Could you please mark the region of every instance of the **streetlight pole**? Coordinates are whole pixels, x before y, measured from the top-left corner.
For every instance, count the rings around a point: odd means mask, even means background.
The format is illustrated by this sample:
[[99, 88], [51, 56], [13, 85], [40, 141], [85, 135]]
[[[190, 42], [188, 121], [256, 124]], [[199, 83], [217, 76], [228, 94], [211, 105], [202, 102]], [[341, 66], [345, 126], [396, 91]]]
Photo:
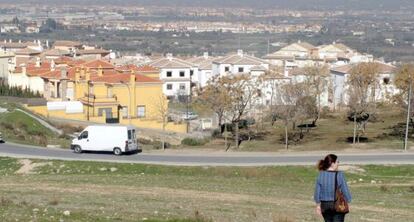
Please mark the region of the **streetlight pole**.
[[411, 102], [412, 85], [412, 80], [410, 79], [409, 87], [408, 102], [407, 114], [406, 125], [405, 135], [404, 146], [404, 150], [407, 151], [408, 141], [409, 122], [410, 118]]
[[129, 117], [127, 117], [129, 120], [129, 125], [131, 125], [131, 119], [130, 112], [132, 107], [130, 106], [132, 106], [131, 103], [132, 105], [131, 98], [131, 92], [129, 84], [128, 84], [123, 81], [121, 81], [121, 84], [123, 84], [127, 86], [129, 95], [129, 106], [127, 112], [128, 110], [127, 116]]
[[90, 113], [89, 109], [90, 105], [90, 80], [87, 81], [87, 87], [88, 85], [87, 90], [88, 90], [87, 95], [87, 121], [91, 120], [90, 119]]

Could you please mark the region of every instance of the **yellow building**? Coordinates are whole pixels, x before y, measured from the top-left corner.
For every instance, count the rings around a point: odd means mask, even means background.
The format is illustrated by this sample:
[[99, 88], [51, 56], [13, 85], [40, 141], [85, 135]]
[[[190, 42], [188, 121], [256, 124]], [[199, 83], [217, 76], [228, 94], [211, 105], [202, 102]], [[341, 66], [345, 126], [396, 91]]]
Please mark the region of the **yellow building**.
[[[163, 120], [167, 119], [168, 101], [162, 91], [162, 82], [158, 79], [135, 73], [134, 71], [122, 72], [116, 69], [104, 68], [101, 63], [97, 68], [90, 66], [85, 67], [82, 63], [82, 67], [75, 67], [65, 70], [65, 75], [61, 74], [63, 70], [56, 70], [44, 77], [45, 81], [57, 81], [62, 85], [66, 85], [71, 93], [72, 97], [71, 101], [80, 101], [83, 105], [83, 113], [67, 113], [63, 110], [57, 111], [53, 110], [49, 110], [45, 107], [33, 107], [32, 110], [49, 117], [61, 118], [104, 123], [110, 123], [131, 124], [141, 128], [162, 129], [164, 125], [166, 130], [170, 131], [186, 133], [186, 124], [178, 124], [171, 122], [165, 125]], [[67, 96], [61, 101], [68, 101]], [[68, 84], [62, 84], [65, 80]]]
[[126, 65], [122, 66], [116, 68], [116, 70], [122, 73], [129, 73], [131, 70], [135, 72], [151, 78], [160, 79], [160, 71], [158, 68], [148, 65], [137, 66], [129, 64], [130, 65]]

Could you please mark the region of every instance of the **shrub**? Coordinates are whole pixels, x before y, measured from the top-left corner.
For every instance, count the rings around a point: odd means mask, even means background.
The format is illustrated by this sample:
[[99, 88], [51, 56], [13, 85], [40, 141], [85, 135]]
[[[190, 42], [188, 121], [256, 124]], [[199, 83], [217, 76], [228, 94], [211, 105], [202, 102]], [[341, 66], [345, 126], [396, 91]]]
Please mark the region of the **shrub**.
[[143, 138], [138, 138], [137, 140], [139, 144], [148, 145], [152, 144], [153, 142], [151, 140]]
[[320, 114], [320, 117], [324, 119], [333, 118], [334, 118], [330, 109], [328, 106], [324, 106], [324, 108], [323, 106]]
[[[154, 149], [162, 149], [162, 142], [157, 140], [156, 140], [152, 142], [151, 142], [153, 146]], [[164, 148], [166, 149], [171, 147], [171, 144], [167, 142], [164, 143]]]
[[6, 122], [2, 122], [1, 125], [3, 127], [8, 130], [13, 130], [14, 128], [12, 124]]
[[381, 191], [384, 192], [388, 192], [390, 190], [388, 186], [384, 185], [381, 185], [380, 188]]
[[64, 125], [60, 125], [59, 127], [64, 133], [65, 134], [72, 134], [78, 132], [80, 132], [85, 128], [81, 126], [75, 126], [68, 124], [62, 124]]
[[221, 138], [222, 137], [222, 133], [221, 133], [220, 129], [214, 129], [211, 135], [213, 139], [214, 138]]
[[190, 138], [184, 138], [181, 142], [182, 145], [193, 146], [201, 146], [207, 143], [208, 142], [204, 139]]

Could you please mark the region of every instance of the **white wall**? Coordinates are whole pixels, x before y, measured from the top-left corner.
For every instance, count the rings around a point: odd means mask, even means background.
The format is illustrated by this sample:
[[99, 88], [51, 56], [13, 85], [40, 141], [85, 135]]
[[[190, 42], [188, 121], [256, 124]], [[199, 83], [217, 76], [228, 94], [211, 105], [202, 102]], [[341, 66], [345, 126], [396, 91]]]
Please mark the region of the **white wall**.
[[[164, 95], [169, 96], [175, 96], [184, 94], [185, 95], [189, 95], [190, 93], [190, 82], [188, 81], [171, 81], [169, 82], [164, 82], [163, 87], [163, 91]], [[180, 90], [180, 86], [181, 84], [185, 85], [185, 91]], [[167, 85], [171, 85], [170, 84], [172, 85], [172, 89], [170, 90], [167, 89]]]

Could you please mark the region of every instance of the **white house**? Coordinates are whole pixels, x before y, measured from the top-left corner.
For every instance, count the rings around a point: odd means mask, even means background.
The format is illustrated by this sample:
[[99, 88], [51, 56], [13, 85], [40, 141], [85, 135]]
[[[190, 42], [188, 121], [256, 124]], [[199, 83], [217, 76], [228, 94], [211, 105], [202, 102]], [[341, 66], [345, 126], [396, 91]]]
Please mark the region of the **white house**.
[[[396, 67], [388, 64], [379, 62], [375, 62], [379, 69], [377, 80], [378, 86], [376, 87], [375, 98], [376, 101], [388, 101], [394, 95], [399, 92], [394, 83]], [[333, 84], [333, 94], [334, 94], [332, 102], [335, 106], [339, 104], [346, 104], [349, 98], [348, 91], [348, 87], [347, 82], [350, 74], [353, 67], [359, 64], [357, 63], [353, 64], [350, 64], [337, 67], [331, 69], [330, 72], [331, 76], [331, 80]]]
[[23, 88], [28, 88], [35, 92], [40, 92], [38, 93], [43, 94], [44, 90], [44, 81], [42, 75], [50, 72], [52, 68], [50, 63], [43, 63], [39, 60], [34, 64], [26, 64], [22, 66], [17, 68], [9, 74], [8, 79], [8, 84], [11, 86], [17, 86]]
[[263, 59], [273, 65], [279, 66], [283, 66], [289, 69], [299, 67], [319, 65], [325, 62], [318, 57], [317, 52], [318, 48], [309, 43], [299, 41], [284, 47], [277, 51], [271, 54], [264, 56]]
[[6, 81], [7, 83], [8, 79], [9, 73], [15, 69], [16, 63], [15, 55], [14, 53], [4, 52], [0, 51], [0, 80]]
[[204, 87], [208, 84], [207, 83], [213, 76], [212, 70], [213, 62], [216, 58], [209, 56], [208, 52], [204, 52], [203, 56], [197, 57], [195, 57], [185, 60], [197, 66], [198, 68], [198, 73], [193, 75], [192, 78], [192, 82], [194, 82], [199, 87]]
[[187, 96], [191, 94], [192, 80], [191, 76], [198, 75], [198, 67], [192, 63], [173, 57], [172, 54], [167, 54], [166, 57], [161, 58], [154, 61], [148, 64], [159, 69], [160, 71], [160, 80], [163, 81], [163, 92], [167, 97], [172, 98], [179, 96]]
[[[256, 75], [258, 71], [262, 73], [269, 69], [269, 64], [265, 61], [256, 57], [245, 54], [242, 50], [238, 50], [237, 54], [233, 54], [226, 56], [222, 58], [215, 59], [212, 64], [212, 76], [219, 76], [232, 75], [244, 73], [250, 73], [254, 70]], [[263, 67], [263, 71], [259, 70], [259, 66]]]

